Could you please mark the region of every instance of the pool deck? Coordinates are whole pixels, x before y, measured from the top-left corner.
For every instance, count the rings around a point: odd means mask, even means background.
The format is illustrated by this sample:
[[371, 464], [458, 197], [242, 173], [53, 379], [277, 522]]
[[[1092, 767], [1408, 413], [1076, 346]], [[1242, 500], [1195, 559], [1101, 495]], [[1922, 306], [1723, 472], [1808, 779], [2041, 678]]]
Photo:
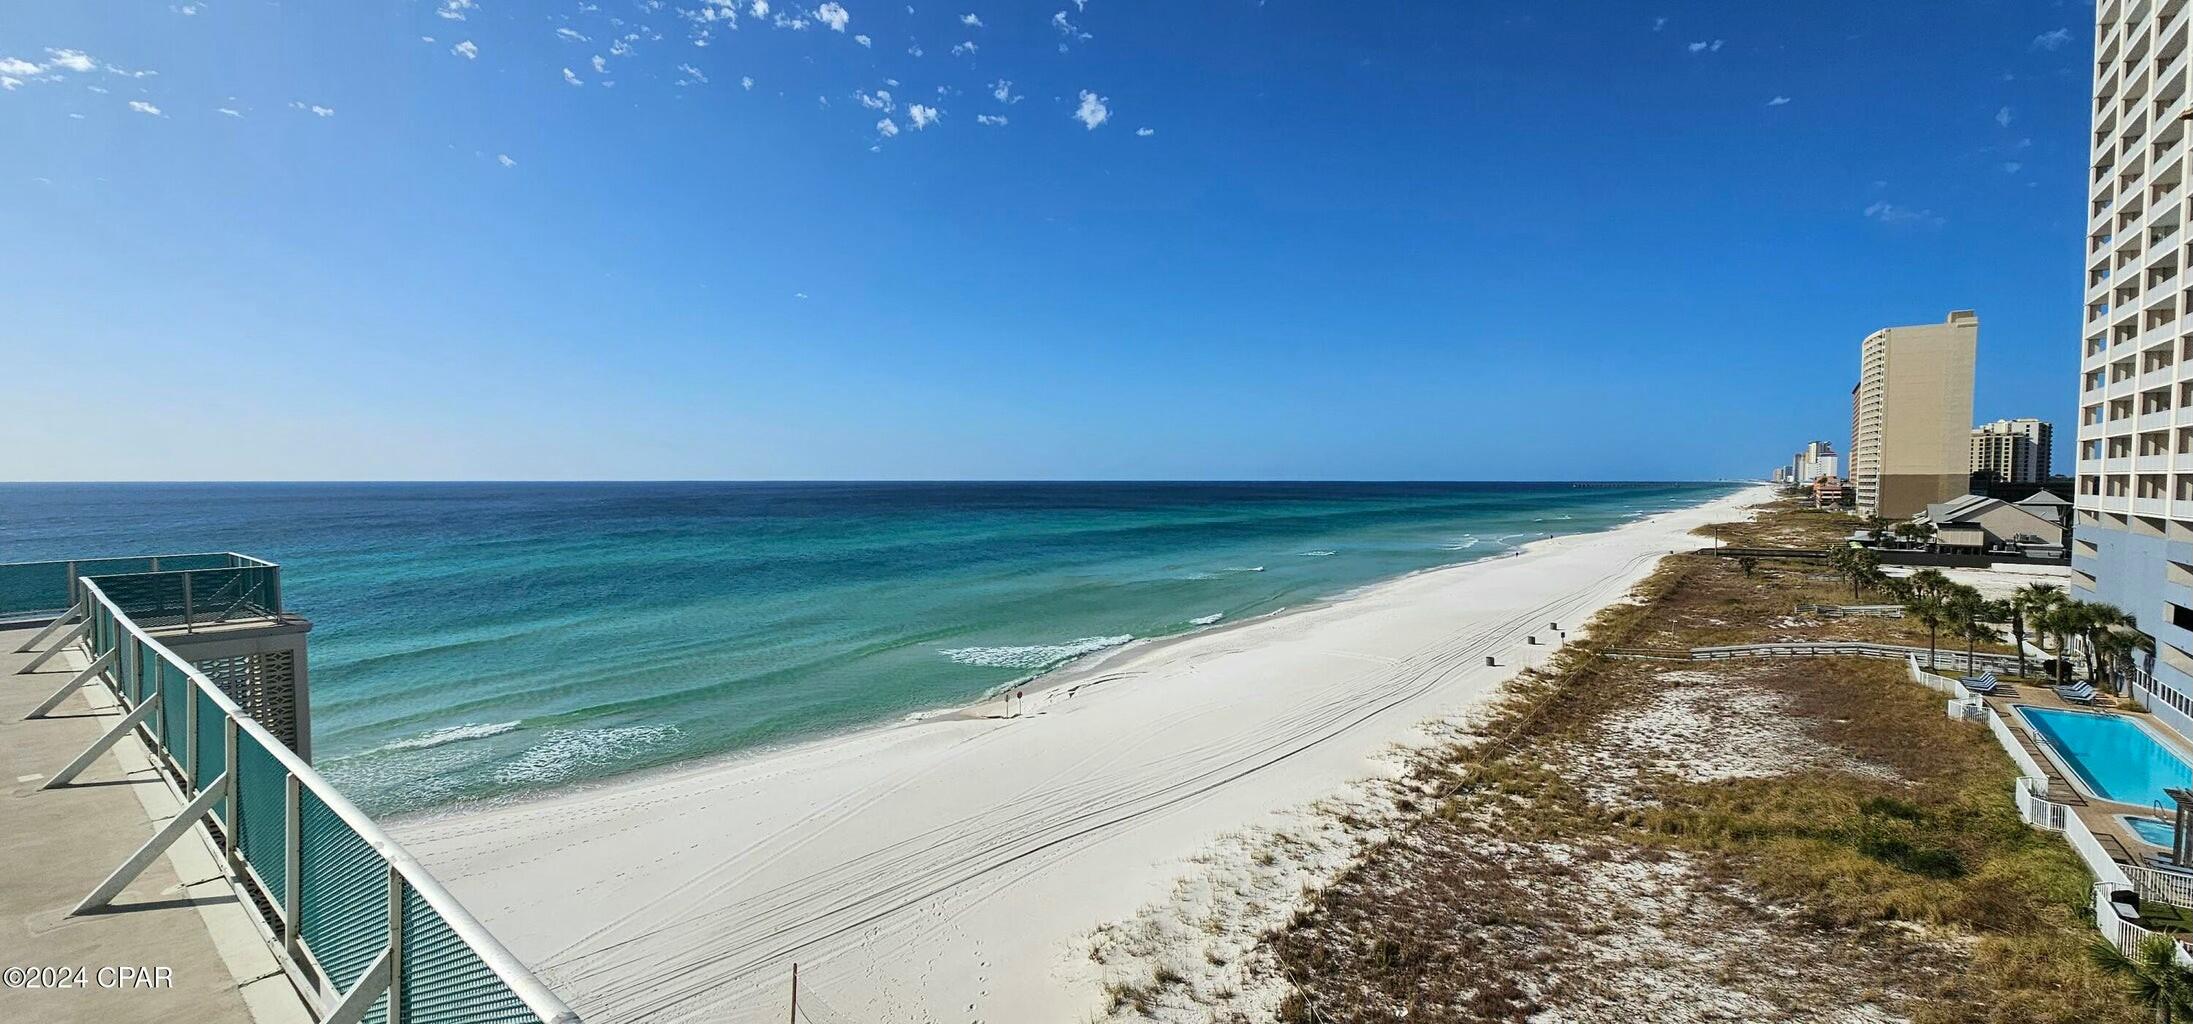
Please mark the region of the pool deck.
[[[183, 1021], [211, 1024], [310, 1024], [310, 1014], [262, 939], [250, 908], [241, 905], [200, 834], [187, 835], [156, 860], [107, 907], [79, 918], [69, 910], [180, 809], [138, 740], [126, 737], [68, 786], [42, 790], [47, 777], [84, 750], [117, 719], [111, 696], [96, 685], [80, 689], [45, 718], [25, 721], [26, 714], [86, 664], [79, 650], [57, 655], [35, 673], [19, 672], [36, 655], [16, 652], [36, 630], [0, 627], [0, 780], [7, 784], [0, 853], [10, 875], [0, 892], [0, 966], [83, 969], [88, 988], [37, 990], [0, 980], [0, 1020], [64, 1024], [130, 1024]], [[119, 972], [99, 970], [124, 966], [169, 970], [166, 987], [113, 987]]]
[[[2083, 822], [2109, 857], [2121, 864], [2149, 867], [2151, 858], [2162, 852], [2142, 842], [2117, 816], [2124, 814], [2154, 817], [2155, 809], [2091, 797], [2064, 777], [2058, 759], [2013, 710], [2017, 706], [2084, 712], [2112, 712], [2138, 718], [2151, 717], [2102, 695], [2091, 706], [2066, 702], [2045, 686], [2021, 686], [2005, 680], [1997, 693], [1984, 699], [2000, 717], [2031, 759], [2043, 768], [2049, 784], [2047, 800], [2064, 805]], [[2193, 763], [2193, 752], [2183, 738], [2172, 735], [2168, 729], [2153, 729], [2178, 755]]]

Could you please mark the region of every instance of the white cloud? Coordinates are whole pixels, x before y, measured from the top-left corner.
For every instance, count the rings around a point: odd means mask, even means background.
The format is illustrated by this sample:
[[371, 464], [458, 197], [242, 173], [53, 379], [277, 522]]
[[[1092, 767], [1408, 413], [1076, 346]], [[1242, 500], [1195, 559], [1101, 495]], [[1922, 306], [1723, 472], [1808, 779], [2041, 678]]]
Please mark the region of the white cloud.
[[850, 18], [849, 12], [840, 4], [828, 1], [814, 11], [815, 18], [837, 32], [843, 33]]
[[704, 73], [689, 63], [680, 63], [675, 69], [681, 73], [681, 84], [689, 82], [703, 84], [710, 82]]
[[750, 76], [742, 76], [741, 83], [743, 89], [750, 91], [754, 88], [755, 80]]
[[917, 104], [909, 104], [906, 111], [909, 118], [909, 126], [915, 130], [922, 130], [934, 123], [941, 118], [941, 111], [934, 107]]
[[563, 79], [569, 84], [573, 86], [583, 86], [584, 82], [574, 73], [572, 69], [566, 67], [562, 69]]
[[577, 31], [566, 27], [556, 29], [556, 35], [563, 40], [573, 42], [586, 42], [590, 41], [589, 37]]
[[1904, 207], [1881, 200], [1871, 204], [1864, 209], [1863, 215], [1884, 224], [1940, 227], [1944, 220], [1930, 210]]
[[601, 55], [597, 54], [591, 58], [591, 66], [596, 74], [601, 74], [606, 73], [607, 67], [607, 59]]
[[866, 93], [856, 92], [856, 96], [863, 106], [869, 109], [882, 110], [888, 112], [894, 109], [895, 105], [890, 92], [886, 90], [877, 90], [873, 93]]
[[95, 70], [97, 63], [82, 51], [70, 49], [48, 49], [46, 52], [53, 58], [44, 66], [49, 70], [57, 67], [66, 70], [81, 73], [87, 73]]
[[2019, 174], [2024, 165], [2020, 162], [2014, 161], [2004, 162], [2001, 166], [2003, 171], [2007, 174]]
[[308, 104], [303, 101], [293, 101], [288, 105], [293, 109], [307, 111], [319, 117], [332, 117], [335, 113], [334, 108], [313, 104]]
[[1664, 17], [1655, 17], [1653, 23], [1653, 31], [1658, 32], [1663, 30], [1666, 26], [1668, 22], [1668, 18]]
[[960, 16], [960, 23], [969, 27], [979, 28], [984, 27], [984, 24], [978, 15], [971, 13], [967, 13]]
[[237, 109], [227, 107], [216, 108], [218, 113], [222, 114], [231, 118], [241, 119], [245, 116]]
[[23, 83], [21, 79], [4, 75], [0, 75], [0, 91], [12, 91], [20, 87]]
[[868, 35], [862, 34], [856, 34], [854, 37], [855, 42], [864, 47], [872, 47], [872, 39]]
[[1141, 127], [1136, 132], [1137, 137], [1149, 137], [1155, 135], [1155, 129], [1148, 127]]
[[517, 163], [513, 158], [506, 154], [498, 154], [496, 159], [500, 165], [506, 168], [515, 167]]
[[476, 59], [478, 54], [478, 46], [470, 40], [465, 40], [451, 47], [452, 53], [469, 60]]
[[1996, 123], [2001, 127], [2007, 128], [2013, 122], [2013, 111], [2009, 106], [2001, 107], [1995, 116]]
[[465, 20], [468, 12], [477, 8], [475, 0], [441, 0], [436, 12], [440, 18], [455, 20]]
[[949, 53], [954, 56], [960, 56], [973, 54], [977, 52], [978, 48], [977, 44], [970, 40], [954, 45]]
[[19, 76], [25, 76], [37, 74], [41, 69], [39, 65], [19, 58], [0, 58], [0, 74]]
[[1109, 120], [1110, 114], [1105, 98], [1089, 90], [1082, 90], [1079, 94], [1080, 103], [1077, 109], [1071, 116], [1085, 125], [1086, 129], [1093, 130]]
[[1777, 95], [1768, 101], [1766, 105], [1772, 107], [1786, 105], [1792, 102], [1792, 98], [1787, 96]]
[[1093, 38], [1068, 19], [1066, 13], [1062, 10], [1055, 13], [1051, 21], [1054, 28], [1064, 36], [1073, 39], [1086, 40]]
[[977, 114], [976, 119], [978, 124], [989, 126], [1002, 126], [1007, 124], [1008, 120], [1005, 116], [982, 114]]
[[891, 118], [885, 117], [876, 122], [875, 128], [880, 135], [886, 138], [893, 137], [899, 134], [899, 128]]
[[177, 13], [184, 16], [194, 16], [202, 11], [204, 5], [201, 3], [187, 3], [170, 8]]
[[153, 116], [160, 116], [162, 112], [159, 107], [144, 101], [133, 100], [129, 102], [128, 107], [133, 111]]
[[805, 301], [809, 299], [809, 295], [804, 292], [795, 292], [793, 297], [797, 300]]
[[991, 84], [991, 95], [1000, 103], [1010, 104], [1019, 102], [1024, 96], [1011, 93], [1012, 81], [1001, 79]]
[[2070, 28], [2058, 28], [2035, 37], [2032, 42], [2032, 48], [2038, 50], [2054, 51], [2069, 43], [2072, 38]]
[[1726, 40], [1718, 39], [1707, 41], [1698, 41], [1689, 43], [1687, 47], [1690, 53], [1717, 52], [1724, 46]]
[[749, 15], [754, 18], [759, 19], [768, 17], [771, 8], [768, 0], [751, 0]]

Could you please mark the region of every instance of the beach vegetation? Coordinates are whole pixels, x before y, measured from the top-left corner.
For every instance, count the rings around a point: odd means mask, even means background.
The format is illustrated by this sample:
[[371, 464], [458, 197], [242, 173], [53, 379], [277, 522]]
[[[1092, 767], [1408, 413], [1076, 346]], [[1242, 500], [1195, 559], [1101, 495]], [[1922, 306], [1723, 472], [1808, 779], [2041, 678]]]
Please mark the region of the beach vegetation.
[[[1453, 1022], [1624, 1016], [1654, 996], [1719, 1003], [1744, 1019], [1786, 1021], [1879, 1016], [1933, 1024], [2008, 1022], [2130, 1024], [2153, 1014], [2122, 973], [2091, 957], [2091, 877], [2061, 838], [2025, 826], [2011, 797], [2015, 768], [1987, 731], [1943, 716], [1938, 695], [1909, 682], [1900, 663], [1855, 659], [1700, 664], [1604, 658], [1611, 647], [1675, 648], [1818, 635], [1904, 643], [1921, 629], [1983, 650], [2006, 619], [2014, 635], [2087, 636], [2086, 618], [2054, 618], [2065, 601], [2041, 587], [1996, 604], [1930, 570], [1903, 580], [1899, 597], [1935, 619], [1792, 619], [1787, 601], [1813, 587], [1818, 560], [1762, 558], [1752, 571], [1709, 554], [1670, 557], [1629, 602], [1609, 607], [1545, 668], [1525, 674], [1468, 740], [1422, 760], [1410, 780], [1419, 806], [1262, 943], [1291, 984], [1279, 1020]], [[1812, 528], [1790, 505], [1716, 532], [1731, 545], [1785, 546]], [[2092, 631], [2098, 659], [2115, 658], [2112, 626]], [[1834, 583], [1853, 582], [1837, 562]]]

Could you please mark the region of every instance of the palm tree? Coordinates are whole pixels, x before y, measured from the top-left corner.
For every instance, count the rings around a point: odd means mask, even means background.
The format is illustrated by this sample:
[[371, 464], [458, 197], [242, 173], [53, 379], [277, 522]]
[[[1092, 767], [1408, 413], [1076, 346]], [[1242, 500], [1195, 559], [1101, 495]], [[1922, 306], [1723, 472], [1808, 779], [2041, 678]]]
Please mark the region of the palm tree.
[[2177, 943], [2168, 934], [2152, 934], [2142, 939], [2129, 956], [2106, 938], [2095, 937], [2089, 948], [2090, 960], [2103, 974], [2120, 979], [2133, 999], [2149, 1009], [2159, 1024], [2169, 1024], [2176, 1020], [2193, 1021], [2193, 973], [2177, 963]]
[[1976, 642], [1993, 642], [2001, 638], [1991, 624], [2007, 615], [2002, 603], [1987, 600], [1978, 590], [1968, 586], [1956, 586], [1946, 603], [1953, 618], [1954, 634], [1966, 640], [1966, 672], [1976, 674], [1974, 658]]
[[2028, 675], [2025, 650], [2029, 615], [2037, 615], [2063, 598], [2062, 592], [2057, 586], [2046, 584], [2031, 584], [2014, 591], [2007, 603], [2008, 621], [2018, 655], [2020, 676]]
[[2071, 662], [2069, 645], [2071, 637], [2080, 633], [2084, 615], [2080, 603], [2072, 599], [2063, 599], [2049, 604], [2037, 613], [2034, 620], [2035, 628], [2051, 638], [2057, 661], [2057, 675], [2059, 683], [2069, 683]]
[[1930, 567], [1913, 573], [1906, 581], [1916, 594], [1940, 599], [1947, 596], [1955, 584], [1939, 571]]
[[1904, 602], [1909, 615], [1927, 627], [1929, 636], [1929, 670], [1936, 668], [1938, 633], [1941, 627], [1954, 621], [1947, 603], [1938, 596], [1916, 591]]
[[1851, 584], [1853, 602], [1858, 601], [1861, 585], [1874, 585], [1881, 579], [1879, 555], [1872, 550], [1844, 545], [1829, 552], [1829, 563], [1839, 574], [1848, 578]]
[[[2104, 638], [2115, 634], [2120, 627], [2131, 627], [2137, 624], [2131, 616], [2112, 605], [2096, 602], [2077, 602], [2080, 613], [2079, 625], [2084, 645], [2084, 652], [2090, 681], [2103, 678], [2104, 661], [2107, 656]], [[2112, 678], [2109, 687], [2113, 694], [2119, 691]]]

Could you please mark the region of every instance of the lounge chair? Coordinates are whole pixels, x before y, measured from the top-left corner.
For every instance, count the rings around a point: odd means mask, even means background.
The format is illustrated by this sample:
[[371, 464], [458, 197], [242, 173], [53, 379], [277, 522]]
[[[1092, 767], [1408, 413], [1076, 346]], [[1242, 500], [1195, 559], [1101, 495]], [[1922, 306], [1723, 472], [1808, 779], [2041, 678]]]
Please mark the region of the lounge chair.
[[2083, 682], [2053, 688], [2056, 694], [2062, 699], [2071, 703], [2090, 704], [2095, 700], [2096, 692], [2092, 686]]
[[1990, 694], [1996, 691], [1998, 687], [1998, 681], [1995, 675], [1990, 671], [1976, 676], [1968, 676], [1960, 679], [1960, 685], [1969, 692], [1977, 694]]

